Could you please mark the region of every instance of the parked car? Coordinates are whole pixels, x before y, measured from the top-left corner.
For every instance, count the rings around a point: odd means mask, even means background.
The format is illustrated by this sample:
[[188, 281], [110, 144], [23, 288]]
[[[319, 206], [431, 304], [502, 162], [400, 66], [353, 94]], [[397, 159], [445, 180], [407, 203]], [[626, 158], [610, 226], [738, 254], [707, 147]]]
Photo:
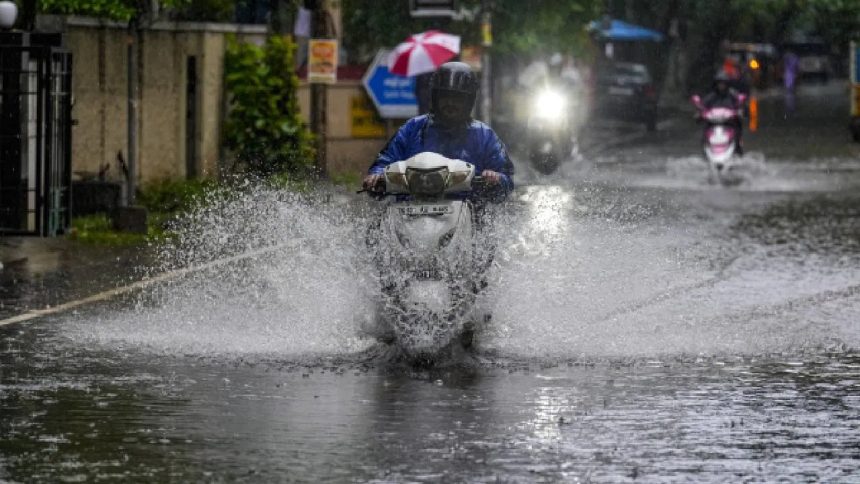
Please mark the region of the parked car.
[[782, 45], [785, 52], [792, 51], [799, 57], [799, 77], [804, 80], [815, 79], [821, 82], [827, 82], [831, 76], [832, 72], [830, 57], [830, 49], [828, 45], [823, 42], [799, 42]]
[[595, 116], [606, 117], [643, 122], [648, 130], [652, 131], [656, 129], [657, 115], [657, 92], [648, 69], [644, 64], [624, 62], [613, 62], [598, 70], [594, 93]]

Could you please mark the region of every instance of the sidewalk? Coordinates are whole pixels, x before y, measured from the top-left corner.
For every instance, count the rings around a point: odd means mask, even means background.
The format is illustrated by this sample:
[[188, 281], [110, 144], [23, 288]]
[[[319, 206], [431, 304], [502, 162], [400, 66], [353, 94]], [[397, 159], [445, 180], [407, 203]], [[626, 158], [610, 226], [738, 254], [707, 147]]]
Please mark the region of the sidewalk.
[[60, 237], [54, 238], [24, 237], [1, 237], [0, 242], [0, 319], [16, 315], [34, 309], [41, 309], [115, 287], [119, 284], [138, 279], [142, 276], [141, 269], [148, 261], [148, 250], [144, 247], [125, 247], [121, 248], [87, 245]]

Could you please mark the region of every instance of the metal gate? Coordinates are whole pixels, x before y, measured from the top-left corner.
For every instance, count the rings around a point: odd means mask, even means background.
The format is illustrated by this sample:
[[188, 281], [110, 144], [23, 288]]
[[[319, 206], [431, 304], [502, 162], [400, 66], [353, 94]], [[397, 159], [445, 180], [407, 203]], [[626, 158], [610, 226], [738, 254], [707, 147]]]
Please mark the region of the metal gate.
[[10, 32], [0, 34], [0, 235], [7, 234], [52, 236], [64, 233], [70, 224], [71, 204], [71, 54], [60, 47], [63, 38], [58, 34], [38, 34]]

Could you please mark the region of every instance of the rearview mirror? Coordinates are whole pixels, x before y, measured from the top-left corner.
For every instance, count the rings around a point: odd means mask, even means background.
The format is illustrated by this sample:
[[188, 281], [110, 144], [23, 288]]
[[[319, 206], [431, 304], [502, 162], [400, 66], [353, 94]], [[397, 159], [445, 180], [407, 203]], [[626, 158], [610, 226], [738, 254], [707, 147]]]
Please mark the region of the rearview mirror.
[[699, 95], [693, 95], [690, 99], [693, 104], [698, 108], [702, 108], [702, 101]]

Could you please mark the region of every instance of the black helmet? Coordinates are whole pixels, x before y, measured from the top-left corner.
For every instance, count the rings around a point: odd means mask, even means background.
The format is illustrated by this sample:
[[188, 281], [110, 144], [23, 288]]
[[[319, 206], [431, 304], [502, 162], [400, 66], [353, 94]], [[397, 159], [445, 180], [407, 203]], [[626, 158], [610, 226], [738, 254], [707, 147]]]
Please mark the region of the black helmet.
[[[466, 63], [459, 62], [449, 62], [440, 66], [433, 75], [430, 83], [431, 87], [431, 107], [430, 111], [436, 121], [443, 125], [452, 126], [470, 121], [472, 109], [475, 103], [478, 87], [477, 77]], [[440, 100], [444, 97], [455, 98], [462, 107], [461, 113], [452, 117], [443, 112], [440, 108]]]
[[712, 85], [714, 90], [718, 91], [721, 94], [728, 90], [729, 87], [732, 80], [729, 74], [724, 70], [719, 70], [714, 76]]
[[715, 85], [720, 82], [730, 83], [732, 79], [729, 74], [725, 70], [721, 69], [714, 75], [713, 82]]

